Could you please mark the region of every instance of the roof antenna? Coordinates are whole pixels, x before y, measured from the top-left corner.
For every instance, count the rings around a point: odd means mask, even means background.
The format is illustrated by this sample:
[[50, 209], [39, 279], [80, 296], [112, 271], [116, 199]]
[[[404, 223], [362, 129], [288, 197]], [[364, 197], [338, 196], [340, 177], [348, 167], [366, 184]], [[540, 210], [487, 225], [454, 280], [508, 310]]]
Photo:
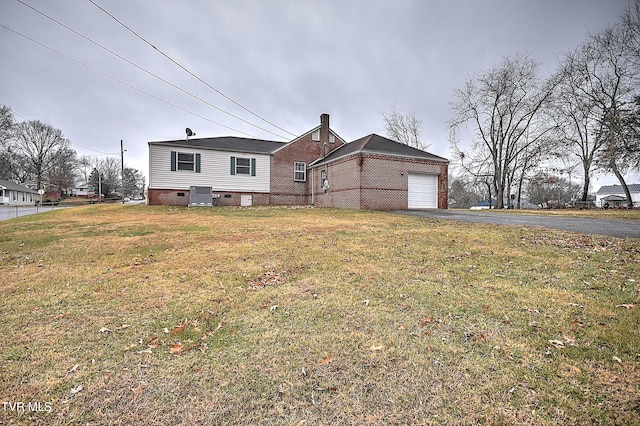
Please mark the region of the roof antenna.
[[194, 136], [197, 134], [190, 129], [191, 128], [186, 128], [185, 130], [187, 138], [186, 136], [186, 139], [188, 142], [189, 138], [189, 137]]

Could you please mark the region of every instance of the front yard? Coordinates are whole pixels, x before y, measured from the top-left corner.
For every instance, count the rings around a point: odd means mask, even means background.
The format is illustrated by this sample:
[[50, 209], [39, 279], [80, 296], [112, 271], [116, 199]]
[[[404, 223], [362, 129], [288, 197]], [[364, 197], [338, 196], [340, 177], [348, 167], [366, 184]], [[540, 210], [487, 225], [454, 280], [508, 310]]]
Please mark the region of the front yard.
[[276, 207], [196, 209], [134, 205], [78, 207], [0, 222], [0, 255], [2, 332], [0, 336], [0, 424], [457, 424], [464, 423], [549, 424], [640, 424], [640, 241], [407, 217], [380, 212]]

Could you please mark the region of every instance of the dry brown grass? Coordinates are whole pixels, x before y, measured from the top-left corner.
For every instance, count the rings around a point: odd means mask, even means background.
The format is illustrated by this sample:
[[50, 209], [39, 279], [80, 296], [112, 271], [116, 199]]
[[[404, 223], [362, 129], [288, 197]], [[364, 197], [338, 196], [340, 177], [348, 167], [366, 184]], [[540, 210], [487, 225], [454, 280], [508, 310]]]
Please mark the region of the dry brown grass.
[[557, 232], [412, 218], [377, 212], [269, 207], [196, 209], [120, 205], [82, 207], [0, 222], [0, 265], [3, 321], [0, 342], [0, 402], [47, 402], [52, 411], [15, 413], [5, 404], [0, 416], [2, 424], [478, 424], [640, 424], [640, 319], [639, 313], [640, 242]]

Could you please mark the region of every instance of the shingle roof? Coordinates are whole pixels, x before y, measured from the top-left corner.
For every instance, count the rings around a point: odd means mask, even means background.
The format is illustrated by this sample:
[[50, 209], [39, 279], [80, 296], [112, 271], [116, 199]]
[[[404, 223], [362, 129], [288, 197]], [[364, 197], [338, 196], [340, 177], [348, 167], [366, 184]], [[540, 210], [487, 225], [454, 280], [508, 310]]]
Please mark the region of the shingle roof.
[[408, 157], [420, 158], [443, 162], [449, 162], [444, 158], [419, 149], [408, 146], [376, 134], [371, 134], [362, 138], [344, 145], [336, 149], [323, 158], [312, 164], [315, 165], [322, 164], [333, 160], [337, 158], [346, 156], [358, 152], [371, 152]]
[[13, 182], [0, 179], [0, 187], [4, 187], [5, 189], [24, 192], [27, 193], [37, 193], [37, 191], [31, 189], [25, 186], [17, 184]]
[[[606, 186], [602, 186], [597, 192], [598, 195], [615, 194], [624, 194], [623, 186], [619, 185], [610, 185]], [[627, 185], [630, 192], [634, 193], [635, 192], [640, 192], [640, 184], [631, 184]]]
[[263, 154], [270, 154], [288, 143], [286, 142], [273, 141], [238, 137], [226, 136], [224, 137], [203, 138], [184, 140], [162, 141], [149, 142], [149, 145], [162, 145], [191, 148], [196, 148], [229, 151], [235, 151], [256, 153]]

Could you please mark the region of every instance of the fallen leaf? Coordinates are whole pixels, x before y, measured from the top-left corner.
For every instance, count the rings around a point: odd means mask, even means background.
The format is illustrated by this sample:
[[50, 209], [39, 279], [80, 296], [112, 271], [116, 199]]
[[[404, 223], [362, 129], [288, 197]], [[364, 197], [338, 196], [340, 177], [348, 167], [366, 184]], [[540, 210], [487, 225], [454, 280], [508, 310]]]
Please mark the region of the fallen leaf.
[[205, 353], [207, 351], [208, 347], [209, 346], [205, 343], [204, 343], [199, 346], [199, 350], [203, 353]]
[[574, 326], [578, 326], [580, 327], [584, 326], [584, 323], [583, 322], [578, 320], [575, 320], [570, 323]]
[[145, 343], [150, 346], [154, 345], [158, 345], [158, 337], [156, 336], [154, 336]]
[[183, 345], [179, 343], [175, 343], [170, 349], [170, 353], [177, 354], [181, 352], [183, 348]]
[[565, 346], [563, 342], [558, 340], [549, 340], [548, 343], [557, 348], [564, 348], [564, 346]]
[[325, 358], [317, 363], [319, 364], [317, 365], [327, 365], [333, 361], [333, 357], [329, 354], [327, 354]]
[[384, 349], [385, 347], [382, 345], [378, 345], [380, 346], [371, 346], [370, 349], [372, 351], [379, 351]]
[[368, 306], [370, 302], [369, 298], [368, 300], [367, 298], [364, 302], [365, 305]]
[[171, 334], [176, 334], [181, 332], [184, 331], [185, 327], [185, 324], [181, 324], [181, 325], [175, 327], [171, 330]]
[[617, 356], [613, 356], [612, 360], [613, 359], [616, 362], [620, 364], [622, 364], [622, 360], [618, 357]]
[[70, 393], [72, 395], [74, 395], [81, 391], [82, 391], [83, 387], [82, 385], [79, 385], [75, 388], [71, 388]]
[[434, 322], [434, 317], [430, 316], [432, 317], [422, 317], [424, 318], [420, 319], [419, 324], [420, 326], [424, 326], [430, 323]]
[[99, 331], [99, 333], [111, 332], [111, 330], [110, 329], [106, 327], [102, 327]]
[[164, 328], [163, 331], [164, 334], [167, 334], [171, 332], [167, 329], [169, 328]]

